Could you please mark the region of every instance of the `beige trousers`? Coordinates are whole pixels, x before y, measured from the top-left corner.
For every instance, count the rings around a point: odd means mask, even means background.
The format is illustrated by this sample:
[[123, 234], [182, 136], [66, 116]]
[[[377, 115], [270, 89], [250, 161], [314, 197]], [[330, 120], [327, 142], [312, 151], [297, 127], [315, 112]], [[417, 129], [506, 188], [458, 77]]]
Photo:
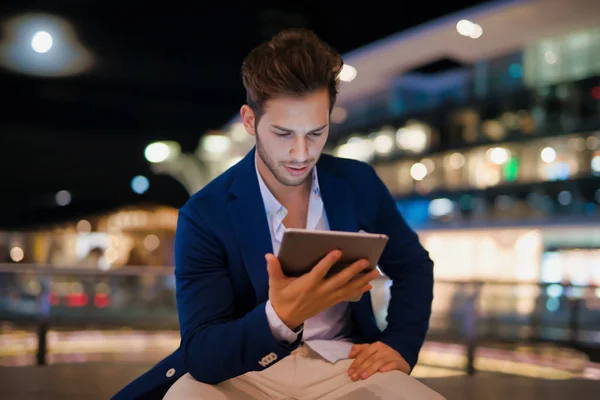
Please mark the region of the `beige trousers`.
[[250, 372], [215, 385], [209, 385], [196, 381], [189, 373], [184, 375], [174, 383], [163, 399], [168, 400], [183, 400], [187, 399], [204, 400], [227, 400], [234, 399], [245, 400], [268, 399], [314, 399], [331, 400], [335, 399], [358, 400], [418, 399], [423, 400], [443, 400], [443, 397], [412, 377], [398, 371], [393, 371], [386, 373], [377, 373], [367, 379], [354, 382], [349, 378], [347, 371], [353, 360], [349, 359], [339, 361], [333, 364], [322, 358], [304, 344], [287, 357], [270, 367], [260, 372]]

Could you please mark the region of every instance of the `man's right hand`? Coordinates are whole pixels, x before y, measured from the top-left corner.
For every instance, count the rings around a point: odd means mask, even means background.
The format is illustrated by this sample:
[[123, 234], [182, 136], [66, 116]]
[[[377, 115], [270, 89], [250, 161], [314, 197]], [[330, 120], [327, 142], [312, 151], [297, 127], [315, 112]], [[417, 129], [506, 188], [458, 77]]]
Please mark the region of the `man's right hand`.
[[291, 329], [298, 327], [306, 320], [337, 304], [359, 296], [368, 291], [372, 288], [371, 281], [381, 275], [376, 268], [366, 274], [354, 279], [357, 275], [370, 266], [369, 260], [359, 260], [332, 276], [325, 278], [328, 272], [342, 256], [340, 250], [335, 250], [325, 256], [310, 272], [298, 277], [286, 277], [277, 258], [272, 254], [266, 254], [267, 267], [269, 278], [269, 299], [273, 308], [283, 323]]

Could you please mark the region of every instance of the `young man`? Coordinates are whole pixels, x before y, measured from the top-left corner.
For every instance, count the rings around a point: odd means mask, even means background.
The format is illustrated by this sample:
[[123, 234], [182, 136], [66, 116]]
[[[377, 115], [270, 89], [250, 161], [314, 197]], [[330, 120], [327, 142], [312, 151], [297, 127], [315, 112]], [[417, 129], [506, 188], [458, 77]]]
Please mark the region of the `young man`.
[[[195, 194], [180, 211], [176, 239], [175, 254], [178, 309], [182, 339], [180, 349], [123, 390], [115, 398], [155, 398], [176, 399], [259, 399], [264, 398], [343, 399], [438, 399], [442, 397], [408, 375], [415, 364], [428, 327], [432, 299], [433, 264], [416, 235], [405, 223], [386, 187], [368, 164], [322, 154], [329, 132], [330, 114], [337, 97], [342, 58], [310, 31], [287, 29], [252, 51], [243, 62], [242, 73], [248, 101], [241, 109], [242, 122], [248, 133], [256, 138], [256, 146], [243, 160]], [[379, 276], [377, 269], [358, 279], [351, 279], [366, 266], [360, 261], [332, 277], [323, 278], [341, 254], [332, 251], [302, 278], [285, 277], [276, 256], [286, 227], [386, 233], [390, 238], [378, 266], [392, 281], [387, 327], [382, 333], [376, 325], [369, 291], [371, 281]], [[359, 302], [349, 300], [362, 295]]]

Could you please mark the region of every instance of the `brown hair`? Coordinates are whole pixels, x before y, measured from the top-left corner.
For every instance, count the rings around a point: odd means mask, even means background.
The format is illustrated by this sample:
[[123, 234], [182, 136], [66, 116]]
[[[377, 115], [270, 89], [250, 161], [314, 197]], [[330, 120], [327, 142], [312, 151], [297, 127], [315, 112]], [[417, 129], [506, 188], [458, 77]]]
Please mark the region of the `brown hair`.
[[339, 74], [343, 66], [343, 62], [340, 55], [314, 33], [305, 29], [287, 29], [278, 33], [269, 41], [263, 43], [251, 51], [244, 59], [241, 70], [243, 83], [246, 89], [246, 102], [254, 111], [256, 125], [264, 110], [264, 102], [277, 95], [284, 95], [301, 96], [315, 90], [326, 88], [329, 94], [330, 112], [333, 108], [337, 97], [339, 85]]

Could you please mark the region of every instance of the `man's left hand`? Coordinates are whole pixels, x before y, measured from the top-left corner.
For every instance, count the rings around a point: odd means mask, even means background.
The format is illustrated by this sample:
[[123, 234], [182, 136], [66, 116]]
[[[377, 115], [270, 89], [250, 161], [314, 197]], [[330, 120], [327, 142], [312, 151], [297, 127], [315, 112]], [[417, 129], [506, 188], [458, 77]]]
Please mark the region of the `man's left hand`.
[[348, 371], [348, 374], [353, 381], [360, 379], [366, 379], [377, 372], [384, 373], [394, 370], [398, 370], [407, 374], [410, 372], [410, 366], [398, 352], [389, 346], [379, 341], [371, 344], [358, 344], [353, 346], [351, 351], [349, 357], [355, 359]]

